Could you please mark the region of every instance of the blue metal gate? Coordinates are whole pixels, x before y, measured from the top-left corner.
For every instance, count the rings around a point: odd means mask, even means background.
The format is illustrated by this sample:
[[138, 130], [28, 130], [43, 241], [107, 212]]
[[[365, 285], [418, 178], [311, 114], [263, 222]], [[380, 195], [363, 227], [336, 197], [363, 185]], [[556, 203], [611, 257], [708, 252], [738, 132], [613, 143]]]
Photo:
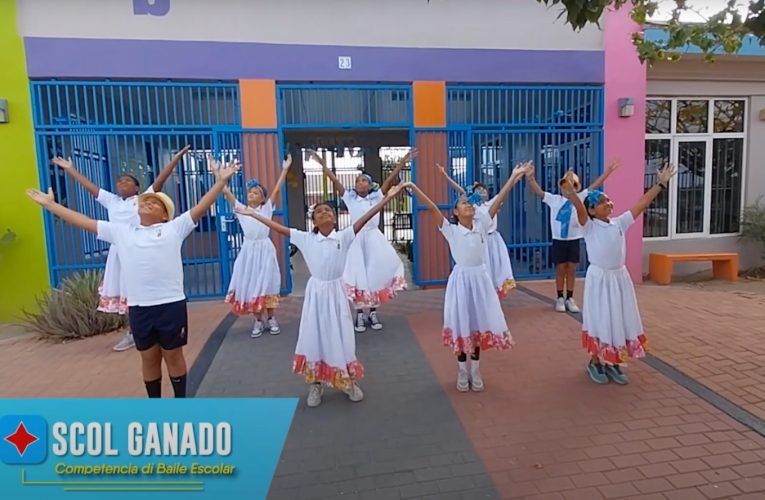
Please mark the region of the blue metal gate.
[[[597, 87], [512, 87], [508, 86], [486, 87], [452, 86], [447, 89], [448, 159], [451, 175], [464, 186], [479, 181], [488, 186], [493, 195], [497, 193], [515, 165], [528, 159], [535, 162], [537, 179], [544, 190], [557, 193], [557, 180], [570, 168], [581, 177], [584, 187], [596, 177], [603, 169], [603, 90]], [[554, 277], [555, 272], [549, 258], [551, 239], [549, 224], [549, 209], [528, 189], [520, 186], [513, 190], [499, 214], [499, 229], [507, 244], [516, 278], [522, 279]], [[579, 267], [580, 273], [586, 269], [586, 263], [584, 258]]]
[[[58, 198], [70, 208], [105, 221], [107, 214], [81, 187], [50, 163], [50, 158], [58, 155], [72, 158], [75, 167], [104, 189], [113, 190], [114, 180], [123, 173], [134, 175], [145, 189], [174, 154], [188, 144], [191, 149], [165, 184], [164, 191], [174, 199], [178, 214], [189, 209], [201, 198], [214, 181], [207, 168], [206, 154], [210, 152], [234, 157], [241, 156], [241, 133], [238, 88], [236, 84], [85, 82], [34, 81], [31, 85], [39, 173], [43, 190], [52, 186]], [[232, 210], [219, 202], [202, 220], [183, 248], [186, 294], [191, 299], [218, 297], [225, 293], [236, 251], [236, 240], [227, 237], [225, 220]], [[80, 270], [104, 267], [108, 248], [93, 235], [84, 233], [46, 214], [45, 223], [51, 284], [56, 287], [65, 276]], [[242, 192], [243, 176], [238, 176], [233, 190]]]

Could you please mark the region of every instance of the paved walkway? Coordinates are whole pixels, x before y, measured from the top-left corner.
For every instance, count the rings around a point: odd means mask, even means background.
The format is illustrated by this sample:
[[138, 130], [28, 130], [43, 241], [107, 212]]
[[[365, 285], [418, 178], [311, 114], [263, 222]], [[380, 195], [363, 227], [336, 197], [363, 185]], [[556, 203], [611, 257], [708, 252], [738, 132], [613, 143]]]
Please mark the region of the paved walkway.
[[[577, 317], [553, 312], [549, 299], [550, 283], [526, 283], [504, 303], [517, 347], [508, 353], [486, 352], [481, 365], [487, 388], [482, 394], [456, 392], [454, 356], [440, 344], [442, 290], [409, 292], [381, 310], [385, 331], [358, 335], [358, 353], [366, 368], [365, 402], [354, 404], [338, 393], [326, 393], [321, 408], [305, 407], [305, 384], [290, 371], [301, 299], [286, 298], [281, 309], [282, 335], [250, 339], [250, 319], [227, 317], [221, 304], [194, 305], [189, 357], [195, 360], [197, 396], [299, 396], [301, 400], [268, 498], [340, 498], [344, 499], [391, 498], [662, 499], [765, 498], [765, 437], [751, 429], [765, 430], [765, 391], [757, 393], [765, 368], [758, 339], [764, 332], [762, 292], [680, 286], [639, 286], [638, 291], [653, 357], [629, 367], [630, 386], [595, 386], [586, 378]], [[104, 337], [61, 345], [18, 339], [0, 345], [1, 396], [143, 396], [135, 355], [108, 351], [115, 338]]]

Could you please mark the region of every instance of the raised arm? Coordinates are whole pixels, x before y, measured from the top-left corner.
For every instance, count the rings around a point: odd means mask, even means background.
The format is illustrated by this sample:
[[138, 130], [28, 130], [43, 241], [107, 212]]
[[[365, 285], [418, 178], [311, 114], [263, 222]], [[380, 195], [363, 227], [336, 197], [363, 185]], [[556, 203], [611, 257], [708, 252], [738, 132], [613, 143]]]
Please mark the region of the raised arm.
[[417, 197], [435, 216], [439, 226], [441, 226], [446, 219], [443, 214], [440, 208], [415, 184], [411, 183], [407, 183], [411, 190]]
[[411, 149], [407, 154], [402, 157], [391, 172], [386, 178], [381, 186], [381, 190], [383, 194], [387, 194], [388, 190], [392, 187], [396, 179], [399, 175], [402, 168], [413, 159], [417, 157], [418, 153], [417, 149]]
[[587, 210], [575, 189], [569, 177], [566, 177], [561, 185], [561, 194], [573, 204], [576, 210], [578, 223], [582, 226], [585, 226], [589, 219], [589, 216]]
[[98, 234], [97, 221], [73, 210], [67, 208], [57, 203], [51, 187], [46, 194], [34, 189], [28, 189], [27, 194], [35, 203], [59, 217], [66, 222], [84, 230]]
[[155, 192], [160, 192], [164, 184], [170, 176], [183, 156], [191, 149], [191, 146], [187, 145], [172, 157], [170, 162], [165, 165], [156, 178], [152, 185], [152, 190]]
[[290, 237], [290, 229], [287, 227], [272, 220], [272, 219], [263, 217], [260, 215], [253, 209], [249, 207], [239, 207], [235, 209], [235, 212], [242, 215], [246, 215], [254, 218], [276, 232], [284, 236]]
[[536, 195], [541, 198], [544, 198], [545, 192], [538, 183], [535, 176], [535, 168], [532, 166], [527, 174], [527, 180], [529, 186]]
[[630, 210], [634, 219], [637, 219], [639, 216], [663, 190], [667, 189], [669, 180], [675, 175], [676, 171], [671, 165], [665, 164], [658, 173], [658, 182], [644, 194], [636, 204]]
[[444, 167], [439, 164], [436, 164], [440, 174], [441, 174], [454, 189], [462, 195], [466, 195], [465, 189], [458, 183], [449, 176]]
[[620, 163], [618, 160], [612, 160], [606, 168], [603, 174], [599, 176], [596, 180], [591, 183], [588, 187], [589, 190], [593, 190], [598, 188], [603, 185], [610, 175], [619, 167]]
[[[223, 166], [216, 160], [214, 156], [210, 153], [207, 154], [208, 170], [213, 174]], [[236, 205], [237, 201], [236, 197], [233, 194], [227, 184], [223, 189], [223, 194], [228, 203], [233, 207]]]
[[330, 180], [339, 196], [342, 197], [345, 192], [345, 188], [332, 171], [327, 166], [325, 161], [317, 152], [313, 150], [309, 150], [310, 155], [311, 159], [317, 161], [322, 167], [324, 173]]
[[238, 160], [236, 160], [223, 167], [213, 170], [217, 181], [213, 186], [200, 200], [195, 206], [190, 209], [190, 215], [195, 224], [209, 209], [226, 186], [230, 178], [240, 170], [240, 166]]
[[408, 185], [408, 183], [404, 183], [397, 186], [392, 187], [385, 196], [384, 198], [371, 208], [359, 219], [353, 224], [353, 229], [356, 234], [363, 229], [363, 228], [376, 214], [380, 212], [385, 205], [402, 191], [402, 189]]
[[498, 194], [493, 203], [489, 208], [488, 215], [493, 218], [497, 214], [499, 210], [513, 186], [522, 178], [527, 175], [527, 174], [531, 168], [531, 162], [527, 162], [523, 164], [516, 166], [513, 170], [510, 176]]
[[272, 204], [275, 204], [279, 193], [285, 181], [290, 167], [292, 163], [292, 158], [289, 152], [286, 158], [282, 164], [282, 170], [276, 184], [273, 189], [271, 194], [269, 198]]
[[93, 197], [97, 198], [100, 190], [101, 189], [97, 186], [85, 176], [77, 171], [73, 166], [71, 159], [71, 157], [65, 159], [59, 156], [52, 159], [52, 163], [65, 171], [67, 175], [71, 176], [89, 192]]

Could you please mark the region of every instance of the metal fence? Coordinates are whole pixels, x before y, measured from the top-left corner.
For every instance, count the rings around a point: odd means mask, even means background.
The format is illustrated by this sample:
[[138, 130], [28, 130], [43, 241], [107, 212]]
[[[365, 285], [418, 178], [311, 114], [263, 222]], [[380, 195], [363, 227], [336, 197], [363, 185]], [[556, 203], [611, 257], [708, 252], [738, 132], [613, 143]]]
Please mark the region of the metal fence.
[[[175, 203], [179, 214], [197, 203], [214, 181], [208, 171], [206, 157], [208, 152], [239, 155], [240, 137], [220, 130], [239, 126], [238, 87], [233, 84], [140, 83], [34, 81], [31, 85], [39, 172], [43, 190], [52, 186], [58, 199], [72, 209], [101, 220], [107, 220], [106, 211], [70, 177], [49, 162], [53, 156], [71, 157], [76, 168], [103, 189], [113, 190], [116, 179], [123, 174], [131, 174], [139, 180], [143, 190], [150, 185], [159, 171], [177, 151], [188, 145], [192, 147], [163, 188]], [[189, 298], [219, 297], [226, 292], [233, 256], [237, 251], [221, 233], [222, 217], [230, 210], [219, 204], [208, 211], [182, 249], [186, 292]], [[81, 270], [103, 268], [109, 247], [95, 237], [46, 214], [45, 225], [51, 284], [56, 287], [65, 276]]]
[[[557, 180], [569, 169], [577, 171], [585, 187], [603, 170], [603, 91], [599, 87], [497, 86], [449, 86], [447, 90], [447, 130], [443, 132], [419, 130], [416, 135], [418, 143], [428, 150], [427, 158], [430, 163], [439, 161], [456, 181], [467, 187], [478, 181], [488, 186], [493, 196], [508, 178], [514, 165], [528, 160], [535, 161], [537, 180], [546, 191], [557, 193]], [[514, 188], [499, 213], [499, 229], [507, 244], [515, 276], [520, 279], [553, 277], [555, 269], [550, 262], [551, 235], [549, 225], [549, 209], [529, 190], [522, 184]], [[428, 224], [428, 216], [423, 214], [424, 207], [418, 205], [415, 209], [415, 224], [420, 226], [415, 232], [415, 255], [419, 255], [416, 274], [424, 285], [444, 282], [439, 276], [444, 265], [442, 245], [439, 234], [421, 227]], [[454, 190], [439, 181], [429, 181], [430, 177], [440, 178], [435, 168], [418, 163], [417, 182], [431, 182], [430, 189], [445, 212], [450, 210], [455, 198]], [[585, 271], [586, 263], [583, 258], [578, 271]]]

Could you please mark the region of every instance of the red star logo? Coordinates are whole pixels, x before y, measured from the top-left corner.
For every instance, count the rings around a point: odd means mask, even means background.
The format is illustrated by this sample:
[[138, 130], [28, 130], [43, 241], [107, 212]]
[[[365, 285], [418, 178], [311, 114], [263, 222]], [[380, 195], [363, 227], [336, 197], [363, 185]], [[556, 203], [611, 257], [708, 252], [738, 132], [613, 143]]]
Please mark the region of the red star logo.
[[20, 456], [23, 456], [28, 446], [39, 440], [39, 438], [29, 433], [23, 423], [21, 421], [16, 431], [10, 435], [5, 437], [4, 440], [15, 446]]

